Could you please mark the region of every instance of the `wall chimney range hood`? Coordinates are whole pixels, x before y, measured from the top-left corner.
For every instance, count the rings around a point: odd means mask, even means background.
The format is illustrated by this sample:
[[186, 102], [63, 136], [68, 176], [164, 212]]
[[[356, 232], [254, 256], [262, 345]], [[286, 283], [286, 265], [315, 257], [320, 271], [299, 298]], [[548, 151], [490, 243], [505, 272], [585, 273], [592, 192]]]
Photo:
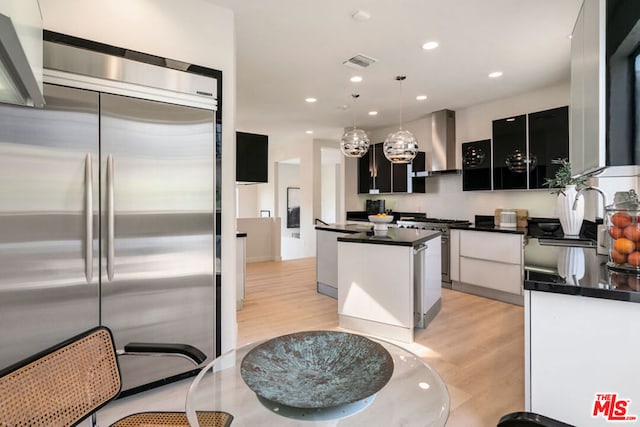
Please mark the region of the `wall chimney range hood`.
[[456, 148], [455, 125], [455, 111], [445, 109], [433, 112], [431, 117], [432, 123], [432, 137], [431, 141], [432, 147], [431, 153], [427, 155], [427, 171], [423, 172], [417, 172], [413, 175], [417, 177], [428, 176], [433, 176], [447, 174], [460, 174], [461, 170], [456, 168]]
[[0, 102], [29, 106], [44, 107], [44, 98], [42, 92], [42, 23], [38, 2], [34, 1], [27, 1], [0, 3]]

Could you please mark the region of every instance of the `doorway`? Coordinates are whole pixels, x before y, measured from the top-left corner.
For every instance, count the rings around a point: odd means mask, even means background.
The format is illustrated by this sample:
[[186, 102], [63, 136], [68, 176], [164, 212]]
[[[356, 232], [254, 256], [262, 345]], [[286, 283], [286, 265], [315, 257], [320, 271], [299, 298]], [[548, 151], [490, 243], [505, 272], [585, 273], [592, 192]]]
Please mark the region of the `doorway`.
[[293, 158], [277, 162], [277, 189], [278, 211], [281, 218], [281, 256], [282, 260], [301, 258], [303, 253], [303, 242], [301, 238], [300, 220], [301, 202], [300, 173], [300, 158]]

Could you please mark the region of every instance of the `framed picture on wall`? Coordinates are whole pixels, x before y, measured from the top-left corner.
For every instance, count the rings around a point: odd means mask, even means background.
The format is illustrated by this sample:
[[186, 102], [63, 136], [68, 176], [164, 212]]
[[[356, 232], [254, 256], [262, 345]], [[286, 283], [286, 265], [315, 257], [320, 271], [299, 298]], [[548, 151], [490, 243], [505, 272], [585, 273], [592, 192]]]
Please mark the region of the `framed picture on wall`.
[[260, 210], [260, 217], [270, 217], [270, 210]]
[[300, 187], [287, 187], [287, 228], [300, 228]]

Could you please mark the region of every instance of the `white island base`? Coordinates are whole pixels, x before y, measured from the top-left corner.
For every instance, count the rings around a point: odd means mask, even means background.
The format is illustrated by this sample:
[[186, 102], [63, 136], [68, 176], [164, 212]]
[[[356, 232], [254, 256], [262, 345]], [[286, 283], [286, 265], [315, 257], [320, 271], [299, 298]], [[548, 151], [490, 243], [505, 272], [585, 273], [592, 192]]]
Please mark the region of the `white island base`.
[[[441, 303], [441, 239], [438, 232], [420, 232], [433, 234], [415, 234], [420, 240], [414, 244], [404, 245], [378, 243], [373, 235], [371, 244], [362, 240], [358, 241], [357, 235], [346, 237], [349, 241], [344, 241], [340, 238], [338, 244], [338, 310], [340, 327], [365, 334], [410, 343], [414, 341], [414, 327], [425, 327], [438, 313]], [[389, 237], [397, 237], [393, 232], [401, 230], [389, 230]], [[407, 238], [407, 233], [399, 233], [402, 237]], [[415, 233], [414, 229], [407, 232]]]

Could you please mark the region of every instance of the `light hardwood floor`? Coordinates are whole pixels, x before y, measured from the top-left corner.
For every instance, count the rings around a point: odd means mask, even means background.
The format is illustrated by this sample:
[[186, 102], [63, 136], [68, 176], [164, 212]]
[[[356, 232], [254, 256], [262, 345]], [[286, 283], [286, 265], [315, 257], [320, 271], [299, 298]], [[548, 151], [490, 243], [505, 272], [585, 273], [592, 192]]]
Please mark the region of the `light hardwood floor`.
[[[416, 330], [415, 343], [403, 346], [420, 356], [439, 373], [447, 385], [451, 398], [451, 409], [447, 427], [474, 427], [495, 426], [501, 415], [524, 409], [524, 315], [521, 307], [446, 289], [442, 289], [442, 310], [425, 330]], [[238, 311], [238, 346], [294, 331], [320, 329], [338, 329], [337, 301], [316, 292], [315, 257], [281, 262], [252, 263], [247, 265], [246, 296], [243, 309]]]
[[[421, 357], [439, 373], [447, 385], [451, 399], [451, 409], [447, 427], [494, 427], [501, 415], [524, 408], [523, 308], [450, 290], [443, 289], [442, 310], [425, 330], [417, 330], [415, 343], [403, 346]], [[316, 293], [315, 258], [279, 262], [252, 263], [247, 265], [246, 297], [243, 309], [238, 311], [238, 346], [295, 331], [322, 329], [329, 330], [338, 329], [337, 300]], [[131, 413], [158, 410], [183, 411], [186, 393], [192, 378], [112, 402], [98, 413], [99, 426], [104, 427]], [[382, 419], [380, 425], [367, 427], [388, 427]]]

